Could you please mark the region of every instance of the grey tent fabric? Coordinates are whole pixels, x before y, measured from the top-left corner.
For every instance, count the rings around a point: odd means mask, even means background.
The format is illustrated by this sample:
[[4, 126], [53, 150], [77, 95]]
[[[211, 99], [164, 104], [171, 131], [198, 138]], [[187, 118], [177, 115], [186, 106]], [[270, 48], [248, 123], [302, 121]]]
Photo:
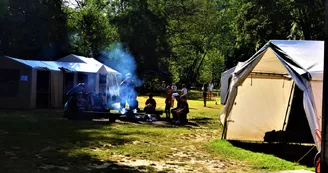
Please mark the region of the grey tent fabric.
[[[271, 50], [277, 60], [278, 59], [283, 66], [288, 71], [288, 76], [292, 78], [295, 83], [303, 92], [303, 102], [304, 108], [311, 131], [314, 140], [319, 151], [320, 151], [320, 136], [317, 132], [321, 130], [321, 115], [318, 115], [318, 104], [321, 100], [313, 97], [313, 93], [320, 91], [320, 85], [314, 91], [311, 85], [312, 77], [316, 80], [322, 81], [323, 65], [323, 42], [319, 41], [296, 41], [274, 40], [269, 42], [250, 58], [250, 59], [243, 63], [239, 63], [232, 74], [228, 96], [225, 106], [221, 114], [221, 121], [224, 125], [222, 136], [225, 139], [229, 130], [229, 123], [234, 123], [229, 121], [231, 112], [234, 106], [236, 97], [238, 94], [238, 89], [250, 74], [257, 66], [264, 56], [269, 56]], [[266, 71], [265, 66], [259, 68], [261, 73], [271, 73], [270, 71]], [[265, 63], [270, 64], [273, 59], [267, 59]], [[285, 71], [282, 75], [286, 76]], [[269, 68], [273, 68], [268, 66], [267, 66]]]
[[229, 86], [230, 82], [229, 82], [235, 69], [235, 67], [232, 68], [226, 71], [221, 74], [220, 87], [221, 85], [220, 90], [220, 99], [221, 97], [220, 101], [223, 106], [226, 102], [228, 94]]

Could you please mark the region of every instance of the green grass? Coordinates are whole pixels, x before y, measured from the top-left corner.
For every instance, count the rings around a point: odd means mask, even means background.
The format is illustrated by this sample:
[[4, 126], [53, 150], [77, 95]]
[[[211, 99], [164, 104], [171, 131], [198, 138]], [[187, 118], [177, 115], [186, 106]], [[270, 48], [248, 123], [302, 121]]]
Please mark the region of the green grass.
[[[58, 173], [65, 172], [69, 173], [100, 172], [156, 172], [156, 169], [149, 165], [145, 165], [140, 167], [124, 166], [120, 164], [121, 158], [118, 156], [123, 156], [135, 160], [139, 159], [166, 162], [171, 164], [176, 162], [175, 166], [183, 166], [189, 163], [188, 157], [176, 158], [172, 156], [178, 151], [171, 149], [176, 148], [180, 151], [190, 154], [196, 152], [206, 155], [207, 159], [217, 157], [228, 166], [224, 167], [230, 172], [256, 172], [260, 170], [280, 170], [301, 168], [305, 168], [266, 154], [259, 154], [237, 148], [224, 141], [214, 140], [220, 138], [221, 132], [221, 126], [218, 121], [218, 117], [222, 106], [215, 104], [215, 101], [208, 102], [208, 107], [203, 107], [203, 103], [200, 100], [200, 92], [192, 92], [194, 100], [189, 100], [190, 110], [188, 117], [191, 121], [196, 123], [201, 127], [169, 127], [122, 122], [110, 124], [106, 122], [93, 122], [71, 121], [61, 118], [64, 113], [60, 110], [27, 110], [23, 111], [5, 110], [0, 110], [0, 173], [32, 173], [36, 172], [49, 173]], [[236, 160], [241, 163], [244, 162], [248, 165], [241, 168], [240, 166], [229, 166], [230, 160]], [[164, 109], [164, 98], [160, 97], [155, 97], [158, 105], [158, 109]], [[202, 172], [208, 172], [206, 168], [199, 164], [194, 164], [192, 169], [198, 169]], [[101, 165], [109, 162], [111, 166], [106, 168], [90, 169], [94, 165]], [[141, 109], [147, 98], [145, 95], [138, 98]], [[198, 136], [205, 136], [207, 140], [195, 140]], [[172, 168], [166, 168], [160, 172], [171, 172]], [[202, 158], [196, 155], [194, 157], [201, 160]], [[253, 162], [256, 157], [259, 162]]]
[[296, 163], [290, 162], [284, 160], [271, 155], [260, 153], [255, 153], [241, 148], [235, 147], [230, 143], [228, 141], [220, 140], [215, 140], [206, 145], [208, 149], [208, 150], [213, 152], [218, 155], [223, 159], [231, 159], [241, 161], [243, 161], [248, 165], [254, 170], [261, 170], [267, 172], [277, 171], [282, 170], [291, 170], [300, 169], [313, 170], [313, 168], [308, 168], [304, 166], [302, 166]]

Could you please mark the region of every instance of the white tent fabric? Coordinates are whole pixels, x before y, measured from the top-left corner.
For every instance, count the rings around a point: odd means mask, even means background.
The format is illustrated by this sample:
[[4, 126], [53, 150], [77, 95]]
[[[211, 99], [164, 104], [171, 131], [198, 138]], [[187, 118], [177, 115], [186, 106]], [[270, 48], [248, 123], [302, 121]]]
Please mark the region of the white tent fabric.
[[120, 73], [115, 70], [105, 65], [98, 61], [93, 58], [89, 58], [85, 57], [72, 54], [69, 55], [58, 60], [58, 61], [63, 62], [73, 62], [80, 63], [78, 62], [83, 63], [92, 64], [96, 66], [100, 66], [104, 65], [105, 68], [109, 73], [113, 73], [118, 74]]
[[[223, 137], [227, 139], [258, 140], [263, 140], [263, 132], [270, 130], [283, 130], [283, 124], [282, 120], [287, 112], [288, 99], [292, 91], [293, 82], [294, 83], [303, 91], [303, 100], [304, 108], [313, 138], [319, 151], [320, 151], [320, 134], [316, 132], [321, 131], [321, 99], [320, 95], [322, 91], [323, 57], [323, 42], [319, 41], [296, 41], [274, 40], [269, 42], [252, 57], [247, 61], [243, 63], [238, 63], [232, 75], [227, 102], [221, 114], [221, 122], [224, 124]], [[255, 82], [251, 89], [245, 89], [244, 84], [249, 84], [250, 80]], [[254, 73], [260, 75], [262, 79], [249, 79]], [[272, 108], [263, 109], [269, 101]], [[253, 122], [247, 121], [252, 116]], [[283, 81], [285, 87], [280, 87]], [[286, 79], [291, 78], [292, 82]]]
[[[114, 95], [118, 96], [119, 94], [118, 90], [120, 82], [121, 74], [115, 70], [105, 65], [98, 61], [93, 58], [89, 58], [72, 54], [71, 54], [69, 55], [58, 60], [58, 61], [62, 62], [71, 63], [79, 63], [80, 62], [93, 65], [98, 67], [101, 66], [102, 66], [99, 70], [98, 74], [99, 73], [104, 75], [107, 71], [107, 82], [106, 88], [107, 94]], [[99, 85], [100, 84], [96, 83], [96, 88], [99, 89]], [[97, 76], [96, 78], [97, 82], [99, 80], [99, 76]], [[96, 92], [99, 92], [97, 89]]]
[[51, 107], [55, 108], [59, 108], [62, 107], [63, 101], [63, 88], [62, 90], [63, 84], [63, 77], [62, 72], [57, 72], [51, 72], [51, 91]]
[[[105, 65], [92, 63], [90, 64], [86, 63], [74, 62], [65, 62], [49, 61], [45, 61], [29, 60], [25, 60], [9, 57], [12, 59], [19, 62], [29, 66], [33, 68], [46, 68], [52, 71], [61, 71], [60, 68], [64, 68], [70, 71], [75, 72], [98, 73], [97, 72]], [[106, 71], [108, 70], [104, 67], [106, 70]], [[102, 72], [104, 71], [102, 68]]]
[[[37, 78], [37, 70], [50, 70], [51, 90], [51, 107], [57, 108], [62, 107], [63, 103], [63, 83], [64, 85], [63, 76], [63, 72], [70, 72], [74, 73], [74, 85], [76, 85], [78, 80], [78, 73], [82, 73], [87, 74], [88, 78], [88, 88], [92, 91], [104, 93], [112, 95], [118, 95], [118, 89], [120, 82], [120, 73], [103, 64], [92, 58], [88, 58], [75, 55], [71, 55], [60, 59], [63, 61], [49, 61], [27, 60], [19, 59], [6, 56], [6, 58], [23, 65], [31, 68], [31, 74], [30, 78], [33, 87], [32, 87], [30, 95], [30, 107], [35, 109], [36, 105], [36, 90]], [[107, 87], [100, 91], [99, 88], [99, 84], [100, 80], [99, 75], [106, 75], [106, 85]]]
[[[274, 130], [278, 131], [282, 129], [287, 108], [290, 94], [293, 84], [292, 80], [276, 79], [270, 79], [254, 78], [248, 77], [238, 89], [238, 94], [235, 100], [235, 104], [232, 109], [228, 121], [233, 122], [229, 124], [229, 132], [227, 135], [227, 139], [234, 140], [247, 140], [262, 141], [264, 137], [265, 132]], [[260, 99], [253, 99], [255, 98], [262, 98]], [[274, 116], [276, 115], [283, 115], [281, 116]], [[249, 101], [242, 101], [247, 100]], [[244, 116], [237, 116], [242, 115]]]

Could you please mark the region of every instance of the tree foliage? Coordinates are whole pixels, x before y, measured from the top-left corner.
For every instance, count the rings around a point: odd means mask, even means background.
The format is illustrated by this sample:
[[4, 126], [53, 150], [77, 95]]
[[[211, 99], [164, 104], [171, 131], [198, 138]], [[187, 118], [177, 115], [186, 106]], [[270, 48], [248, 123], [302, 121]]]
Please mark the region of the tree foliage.
[[124, 45], [124, 49], [134, 56], [136, 60], [138, 74], [148, 81], [160, 82], [164, 80], [177, 83], [184, 83], [191, 85], [203, 83], [213, 79], [217, 84], [221, 72], [236, 65], [240, 61], [245, 61], [269, 40], [276, 39], [293, 39], [322, 40], [324, 35], [323, 27], [324, 23], [324, 0], [313, 0], [309, 1], [303, 0], [52, 0], [36, 0], [32, 3], [18, 0], [2, 1], [5, 7], [1, 14], [1, 25], [5, 26], [1, 36], [1, 46], [6, 54], [21, 57], [31, 57], [42, 56], [47, 57], [50, 51], [56, 52], [50, 57], [58, 56], [67, 53], [72, 53], [99, 58], [117, 43]]
[[68, 24], [69, 38], [71, 45], [71, 50], [73, 53], [80, 54], [91, 57], [98, 57], [101, 51], [102, 51], [109, 47], [113, 42], [118, 41], [116, 30], [114, 26], [110, 24], [107, 15], [111, 13], [109, 13], [108, 8], [106, 8], [108, 2], [104, 1], [96, 0], [76, 0], [75, 8], [66, 8], [64, 9], [68, 17]]
[[5, 0], [0, 3], [1, 7], [0, 26], [1, 26], [0, 39], [0, 47], [3, 51], [3, 54], [23, 58], [35, 58], [33, 59], [43, 58], [48, 60], [65, 55], [68, 51], [68, 44], [66, 24], [66, 15], [62, 10], [62, 0], [36, 0], [32, 1], [12, 0]]

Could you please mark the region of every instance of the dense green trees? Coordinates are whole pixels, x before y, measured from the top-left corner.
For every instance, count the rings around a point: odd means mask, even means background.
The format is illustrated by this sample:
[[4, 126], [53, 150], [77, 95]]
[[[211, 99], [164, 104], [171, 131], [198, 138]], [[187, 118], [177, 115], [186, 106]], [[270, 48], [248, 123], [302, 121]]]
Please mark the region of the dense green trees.
[[199, 84], [212, 79], [218, 82], [222, 71], [235, 65], [239, 61], [243, 61], [249, 58], [258, 49], [271, 39], [305, 39], [318, 40], [323, 39], [324, 5], [323, 0], [222, 0], [53, 0], [39, 0], [31, 1], [5, 0], [4, 11], [1, 11], [1, 26], [5, 26], [1, 36], [0, 44], [5, 54], [21, 57], [58, 57], [66, 53], [73, 53], [100, 58], [106, 54], [114, 44], [121, 43], [124, 47], [136, 60], [138, 74], [150, 81], [160, 81], [165, 80], [178, 83]]
[[49, 60], [53, 58], [63, 56], [69, 52], [69, 46], [67, 37], [66, 20], [66, 15], [61, 9], [63, 4], [62, 0], [1, 0], [0, 4], [1, 8], [0, 15], [0, 24], [1, 28], [0, 37], [0, 49], [3, 54], [17, 57], [34, 59], [43, 58]]

